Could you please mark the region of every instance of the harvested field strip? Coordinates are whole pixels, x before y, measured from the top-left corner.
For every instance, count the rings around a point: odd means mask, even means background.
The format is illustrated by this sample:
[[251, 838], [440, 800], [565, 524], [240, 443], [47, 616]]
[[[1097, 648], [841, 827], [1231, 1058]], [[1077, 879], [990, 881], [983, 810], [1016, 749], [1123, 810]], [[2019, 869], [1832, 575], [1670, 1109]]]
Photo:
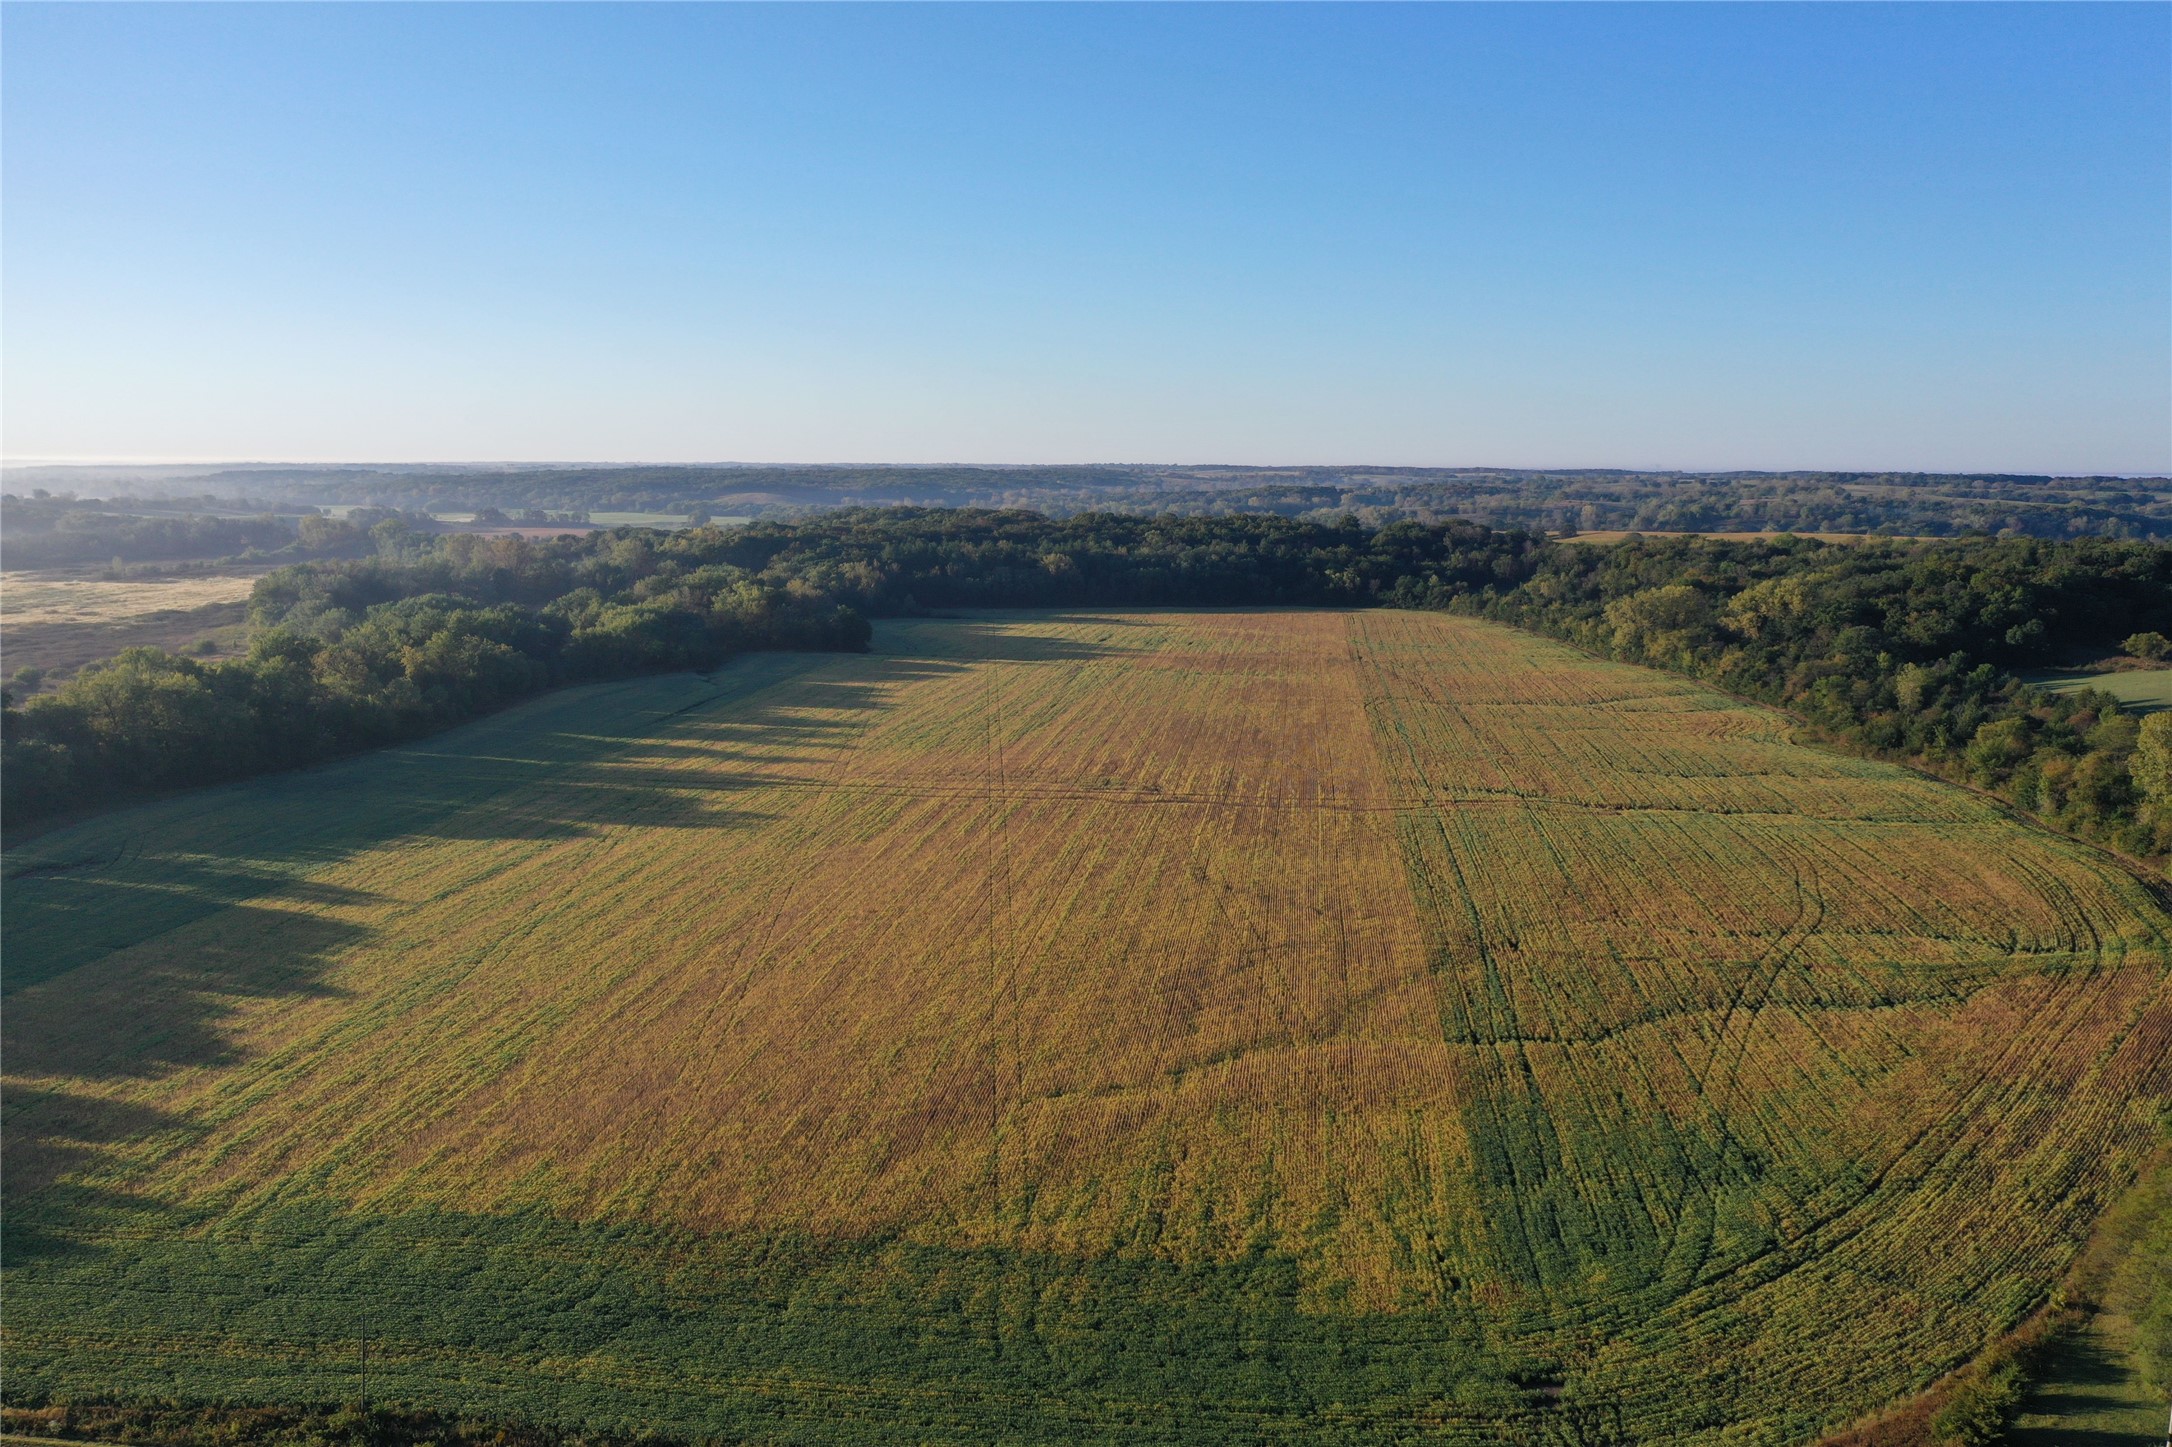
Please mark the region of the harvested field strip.
[[111, 816], [7, 857], [10, 1372], [49, 1389], [203, 1390], [280, 1401], [333, 1391], [366, 1337], [388, 1393], [447, 1410], [801, 1441], [1044, 1438], [1370, 1440], [1429, 1423], [1451, 1442], [1792, 1441], [1870, 1408], [1970, 1353], [2036, 1301], [2151, 1138], [2172, 1032], [2164, 911], [2133, 877], [1935, 782], [1790, 745], [1776, 715], [1504, 629], [1432, 614], [1235, 613], [992, 615], [886, 625], [870, 657], [745, 658], [711, 678], [652, 679], [555, 695], [421, 746]]

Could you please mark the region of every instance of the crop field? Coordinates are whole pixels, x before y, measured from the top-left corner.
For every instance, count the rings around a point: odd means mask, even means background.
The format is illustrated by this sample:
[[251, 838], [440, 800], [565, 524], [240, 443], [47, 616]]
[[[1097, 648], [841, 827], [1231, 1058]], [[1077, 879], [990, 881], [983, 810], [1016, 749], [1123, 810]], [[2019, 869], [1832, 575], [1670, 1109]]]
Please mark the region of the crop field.
[[1930, 1382], [2038, 1304], [2156, 1139], [2172, 1087], [2171, 920], [2149, 888], [2103, 857], [1914, 774], [1791, 744], [1782, 718], [1689, 684], [1475, 620], [1408, 612], [999, 613], [883, 624], [871, 655], [749, 656], [722, 670], [567, 690], [417, 746], [158, 803], [47, 835], [5, 856], [7, 1394], [133, 1395], [262, 1402], [383, 1401], [596, 1430], [784, 1442], [1803, 1443]]

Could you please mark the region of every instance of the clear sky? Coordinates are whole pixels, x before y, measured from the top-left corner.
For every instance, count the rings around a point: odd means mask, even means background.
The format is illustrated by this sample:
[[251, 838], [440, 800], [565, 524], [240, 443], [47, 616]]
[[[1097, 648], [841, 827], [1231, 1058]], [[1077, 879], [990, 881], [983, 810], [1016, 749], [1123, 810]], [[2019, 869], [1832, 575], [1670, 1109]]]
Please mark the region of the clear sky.
[[8, 458], [1150, 461], [2154, 471], [2172, 468], [2172, 6], [2128, 5], [1247, 6], [6, 5], [0, 292]]

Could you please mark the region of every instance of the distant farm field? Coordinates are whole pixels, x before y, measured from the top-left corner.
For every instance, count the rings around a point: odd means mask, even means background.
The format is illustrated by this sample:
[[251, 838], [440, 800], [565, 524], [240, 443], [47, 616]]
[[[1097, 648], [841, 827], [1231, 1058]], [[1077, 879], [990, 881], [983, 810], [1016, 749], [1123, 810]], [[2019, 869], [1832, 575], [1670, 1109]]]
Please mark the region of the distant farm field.
[[[247, 634], [247, 599], [261, 569], [158, 579], [101, 580], [83, 571], [10, 572], [0, 579], [0, 659], [8, 673], [33, 666], [57, 678], [133, 646], [155, 646], [178, 652], [233, 652]], [[208, 640], [211, 650], [196, 647]]]
[[160, 803], [45, 836], [5, 856], [7, 1392], [271, 1402], [381, 1401], [590, 1429], [783, 1442], [1802, 1442], [1929, 1382], [2037, 1305], [2154, 1140], [2172, 1085], [2171, 919], [2133, 875], [1935, 781], [1793, 745], [1775, 714], [1503, 628], [1436, 614], [1300, 612], [996, 614], [883, 625], [870, 656], [751, 656], [723, 670], [565, 691], [419, 746]]
[[2026, 675], [2028, 681], [2055, 693], [2074, 693], [2090, 690], [2106, 693], [2117, 699], [2124, 707], [2138, 713], [2148, 713], [2172, 707], [2172, 668], [2144, 668], [2109, 672], [2077, 671]]
[[11, 625], [41, 625], [59, 623], [118, 623], [160, 612], [191, 611], [216, 604], [246, 601], [257, 575], [238, 572], [207, 575], [183, 575], [165, 579], [108, 580], [57, 573], [14, 572], [0, 584], [0, 608]]

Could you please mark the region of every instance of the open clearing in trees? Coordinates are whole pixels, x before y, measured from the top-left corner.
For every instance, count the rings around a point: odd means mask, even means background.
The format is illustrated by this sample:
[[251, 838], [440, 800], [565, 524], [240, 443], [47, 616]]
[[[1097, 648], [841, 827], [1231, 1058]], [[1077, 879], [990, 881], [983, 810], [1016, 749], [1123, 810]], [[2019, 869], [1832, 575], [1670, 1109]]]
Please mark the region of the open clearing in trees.
[[132, 646], [153, 646], [201, 655], [200, 642], [211, 640], [213, 653], [231, 653], [241, 646], [247, 632], [247, 598], [265, 567], [151, 580], [101, 580], [90, 569], [19, 571], [0, 574], [0, 633], [9, 672], [34, 666], [56, 679]]
[[2166, 914], [2135, 877], [1954, 788], [1789, 743], [1783, 719], [1676, 679], [1447, 615], [1292, 611], [982, 616], [883, 624], [871, 656], [752, 656], [721, 670], [565, 691], [428, 743], [116, 814], [11, 851], [6, 901], [10, 1392], [405, 1403], [573, 1426], [802, 1442], [970, 1440], [1796, 1442], [1874, 1409], [1966, 1358], [2037, 1303], [2151, 1142], [2172, 1081]]

